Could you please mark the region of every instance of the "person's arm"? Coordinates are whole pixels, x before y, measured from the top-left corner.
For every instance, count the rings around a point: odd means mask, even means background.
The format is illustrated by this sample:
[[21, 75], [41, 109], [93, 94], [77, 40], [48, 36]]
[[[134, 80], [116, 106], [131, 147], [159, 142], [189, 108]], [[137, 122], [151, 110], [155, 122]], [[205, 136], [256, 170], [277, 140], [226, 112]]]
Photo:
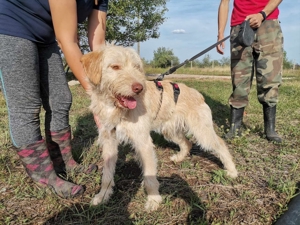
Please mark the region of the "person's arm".
[[[263, 15], [259, 12], [254, 14], [248, 15], [245, 19], [245, 20], [249, 20], [251, 28], [259, 28], [262, 23], [264, 19]], [[262, 11], [266, 14], [266, 17], [276, 9], [282, 1], [283, 0], [269, 0], [268, 4], [266, 5]]]
[[77, 9], [76, 0], [61, 1], [53, 0], [49, 0], [50, 9], [56, 38], [61, 49], [65, 57], [67, 62], [75, 76], [81, 84], [85, 90], [88, 90], [89, 86], [86, 80], [86, 76], [82, 65], [80, 61], [82, 54], [78, 45], [77, 30]]
[[[221, 0], [218, 11], [218, 41], [222, 40], [224, 38], [224, 34], [228, 18], [229, 6], [229, 4], [230, 0]], [[221, 44], [217, 46], [217, 52], [221, 54], [224, 54], [223, 49], [225, 48], [225, 44], [223, 41]]]
[[[106, 12], [94, 9], [88, 19], [88, 38], [89, 44], [91, 51], [97, 50], [100, 47], [105, 44], [106, 23]], [[94, 119], [97, 126], [100, 129], [101, 125], [99, 117], [95, 114], [94, 115]], [[94, 3], [97, 5], [97, 2]]]
[[91, 51], [93, 51], [97, 49], [101, 46], [105, 44], [106, 21], [106, 12], [94, 9], [90, 16], [89, 15], [88, 24], [88, 38], [89, 44]]

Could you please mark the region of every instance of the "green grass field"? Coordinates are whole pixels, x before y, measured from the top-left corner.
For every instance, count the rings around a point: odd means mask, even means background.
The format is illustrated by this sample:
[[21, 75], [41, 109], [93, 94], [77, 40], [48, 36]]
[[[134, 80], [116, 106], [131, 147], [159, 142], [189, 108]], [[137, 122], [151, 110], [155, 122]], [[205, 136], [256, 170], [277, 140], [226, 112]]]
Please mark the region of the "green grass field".
[[[116, 188], [111, 200], [107, 204], [94, 207], [90, 207], [89, 203], [94, 194], [99, 192], [101, 185], [101, 173], [97, 172], [88, 176], [84, 174], [70, 174], [69, 179], [86, 186], [86, 190], [83, 196], [70, 200], [60, 199], [48, 189], [41, 189], [28, 178], [16, 154], [9, 137], [7, 113], [3, 94], [0, 92], [0, 224], [65, 224], [124, 224], [145, 225], [160, 224], [235, 225], [244, 224], [271, 225], [287, 208], [287, 204], [294, 195], [300, 180], [300, 75], [289, 72], [285, 77], [293, 79], [284, 79], [280, 92], [280, 97], [277, 112], [277, 130], [285, 142], [279, 145], [267, 142], [263, 134], [263, 125], [262, 108], [256, 97], [256, 84], [253, 85], [244, 120], [244, 131], [242, 137], [227, 142], [239, 172], [239, 177], [233, 181], [224, 175], [221, 162], [212, 155], [200, 150], [191, 152], [191, 156], [182, 162], [175, 164], [168, 159], [177, 150], [172, 143], [168, 143], [160, 135], [152, 134], [154, 142], [157, 147], [158, 167], [158, 179], [160, 183], [160, 191], [163, 197], [163, 202], [158, 211], [147, 214], [144, 209], [146, 194], [141, 184], [142, 180], [141, 171], [134, 158], [134, 153], [129, 146], [121, 146], [115, 176]], [[70, 123], [73, 134], [72, 145], [75, 158], [83, 164], [97, 163], [101, 172], [102, 164], [101, 153], [96, 144], [97, 132], [93, 118], [88, 109], [89, 101], [88, 96], [80, 86], [72, 86], [73, 103], [70, 115]], [[183, 82], [201, 92], [211, 108], [216, 131], [221, 136], [227, 131], [229, 124], [229, 108], [227, 100], [231, 90], [231, 80], [190, 79], [177, 81]], [[160, 73], [166, 70], [162, 70], [148, 73]], [[199, 74], [194, 70], [191, 74]]]

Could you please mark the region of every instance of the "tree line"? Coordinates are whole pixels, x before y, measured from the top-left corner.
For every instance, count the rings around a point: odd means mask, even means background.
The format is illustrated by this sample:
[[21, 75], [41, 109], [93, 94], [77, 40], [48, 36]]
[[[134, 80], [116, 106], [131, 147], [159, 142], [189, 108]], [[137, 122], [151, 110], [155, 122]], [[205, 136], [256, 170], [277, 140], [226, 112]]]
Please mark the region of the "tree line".
[[[162, 68], [166, 68], [178, 65], [180, 64], [179, 59], [178, 57], [174, 55], [173, 50], [168, 48], [163, 47], [159, 47], [155, 52], [154, 50], [154, 55], [153, 60], [149, 61], [144, 60], [144, 61], [147, 65], [151, 65], [153, 67]], [[203, 58], [202, 60], [197, 59], [192, 62], [193, 67], [206, 68], [212, 67], [210, 68], [219, 67], [230, 66], [230, 57], [223, 57], [219, 60], [212, 59], [209, 54], [206, 54]], [[296, 64], [295, 65], [292, 61], [287, 58], [287, 53], [288, 52], [284, 51], [283, 58], [283, 69], [300, 69], [300, 65]], [[186, 63], [185, 67], [189, 67], [191, 65]]]
[[[166, 68], [175, 66], [180, 64], [182, 62], [180, 62], [178, 57], [174, 55], [173, 50], [168, 48], [163, 47], [159, 47], [155, 52], [154, 50], [154, 55], [153, 60], [149, 61], [144, 60], [145, 64], [150, 65], [153, 67], [162, 68]], [[190, 67], [190, 66], [202, 68], [222, 66], [229, 66], [230, 64], [230, 58], [228, 57], [223, 57], [219, 60], [215, 60], [211, 59], [210, 55], [206, 54], [203, 58], [202, 60], [197, 59], [191, 62], [191, 65], [190, 63], [183, 65], [186, 67]]]

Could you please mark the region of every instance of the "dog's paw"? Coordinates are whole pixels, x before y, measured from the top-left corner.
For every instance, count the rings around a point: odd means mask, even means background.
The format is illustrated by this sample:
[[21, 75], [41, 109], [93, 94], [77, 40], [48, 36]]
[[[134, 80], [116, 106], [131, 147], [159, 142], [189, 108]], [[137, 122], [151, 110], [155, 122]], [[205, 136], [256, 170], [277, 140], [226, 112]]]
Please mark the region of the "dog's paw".
[[101, 204], [103, 202], [101, 198], [99, 197], [97, 197], [97, 194], [91, 201], [91, 205], [95, 205], [93, 206]]
[[175, 154], [171, 156], [170, 159], [172, 161], [176, 163], [177, 162], [181, 162], [184, 158], [184, 156], [182, 156], [179, 154]]
[[232, 178], [236, 178], [238, 175], [238, 174], [237, 170], [230, 170], [232, 171], [226, 170], [227, 177], [228, 176]]
[[95, 195], [91, 202], [92, 205], [98, 205], [104, 203], [108, 201], [112, 193], [112, 190], [108, 190], [108, 189], [104, 191], [101, 190], [99, 194]]
[[152, 196], [148, 196], [148, 199], [145, 205], [146, 212], [147, 211], [149, 212], [157, 210], [159, 206], [162, 201], [162, 197], [159, 195], [150, 195]]

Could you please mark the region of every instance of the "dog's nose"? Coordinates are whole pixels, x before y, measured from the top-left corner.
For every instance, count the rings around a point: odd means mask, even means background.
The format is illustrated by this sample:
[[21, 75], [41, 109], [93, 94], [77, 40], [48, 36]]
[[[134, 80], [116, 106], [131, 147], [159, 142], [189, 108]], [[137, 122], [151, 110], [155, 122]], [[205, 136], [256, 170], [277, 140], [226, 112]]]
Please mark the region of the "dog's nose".
[[143, 88], [142, 84], [138, 83], [133, 83], [132, 86], [132, 91], [137, 94], [139, 94], [143, 89]]

